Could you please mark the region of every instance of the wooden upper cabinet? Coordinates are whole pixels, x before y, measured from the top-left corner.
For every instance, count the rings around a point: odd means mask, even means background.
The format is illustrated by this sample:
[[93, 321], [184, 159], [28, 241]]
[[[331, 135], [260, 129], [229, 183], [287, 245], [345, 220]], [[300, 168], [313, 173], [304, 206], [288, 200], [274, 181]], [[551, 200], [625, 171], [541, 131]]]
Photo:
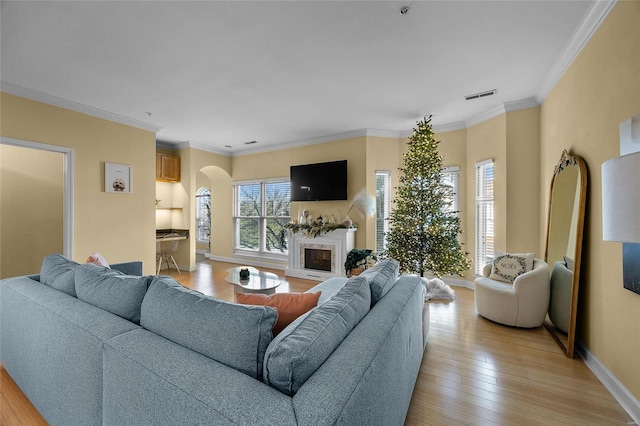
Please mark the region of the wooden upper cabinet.
[[157, 153], [156, 154], [156, 181], [171, 182], [180, 182], [180, 157]]

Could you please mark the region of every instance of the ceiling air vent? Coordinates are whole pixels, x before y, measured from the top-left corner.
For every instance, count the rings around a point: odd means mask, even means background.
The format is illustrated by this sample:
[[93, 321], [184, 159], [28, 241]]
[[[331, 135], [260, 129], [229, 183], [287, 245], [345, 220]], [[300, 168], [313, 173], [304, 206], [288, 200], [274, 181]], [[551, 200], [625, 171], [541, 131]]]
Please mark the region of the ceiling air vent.
[[494, 95], [497, 93], [497, 89], [487, 91], [478, 93], [466, 96], [465, 97], [466, 100], [472, 100]]
[[244, 142], [245, 146], [246, 145], [256, 144], [258, 142], [255, 140], [252, 141]]

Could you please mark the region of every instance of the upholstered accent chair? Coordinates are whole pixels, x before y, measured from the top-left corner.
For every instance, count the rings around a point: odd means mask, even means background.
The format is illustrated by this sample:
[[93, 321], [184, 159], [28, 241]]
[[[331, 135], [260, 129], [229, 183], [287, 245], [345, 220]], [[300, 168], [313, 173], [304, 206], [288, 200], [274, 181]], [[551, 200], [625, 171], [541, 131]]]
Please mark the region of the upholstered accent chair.
[[534, 259], [533, 269], [516, 277], [512, 283], [496, 280], [489, 278], [492, 272], [492, 264], [487, 264], [483, 269], [483, 276], [475, 279], [474, 284], [475, 304], [477, 312], [482, 316], [492, 321], [506, 325], [527, 328], [534, 328], [543, 324], [549, 307], [550, 293], [550, 286], [549, 271], [547, 263], [539, 259]]

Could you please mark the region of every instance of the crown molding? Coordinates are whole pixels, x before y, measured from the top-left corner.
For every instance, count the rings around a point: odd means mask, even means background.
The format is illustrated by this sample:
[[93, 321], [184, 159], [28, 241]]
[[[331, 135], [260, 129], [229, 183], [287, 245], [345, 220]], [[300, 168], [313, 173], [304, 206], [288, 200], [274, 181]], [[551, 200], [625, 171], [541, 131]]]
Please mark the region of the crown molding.
[[535, 96], [539, 104], [543, 102], [553, 89], [586, 44], [607, 16], [617, 2], [617, 0], [598, 0], [593, 2], [589, 10], [580, 23], [574, 34], [567, 43], [547, 74], [543, 82], [537, 91]]
[[490, 119], [499, 116], [508, 112], [531, 108], [540, 106], [538, 102], [534, 97], [519, 100], [506, 102], [496, 106], [465, 121], [466, 128], [474, 126]]
[[0, 81], [0, 90], [3, 92], [35, 101], [59, 107], [114, 122], [152, 132], [157, 133], [162, 127], [135, 119], [117, 114], [97, 108], [51, 95], [4, 81]]
[[[447, 123], [439, 125], [435, 125], [434, 124], [433, 129], [435, 133], [440, 133], [458, 130], [463, 130], [467, 128], [466, 123], [463, 121], [459, 121], [457, 122]], [[409, 134], [406, 136], [410, 136], [410, 132]]]
[[369, 136], [391, 138], [400, 138], [400, 132], [370, 129], [359, 129], [351, 131], [345, 132], [307, 139], [262, 147], [247, 149], [231, 153], [232, 156], [241, 156], [298, 147], [323, 143]]

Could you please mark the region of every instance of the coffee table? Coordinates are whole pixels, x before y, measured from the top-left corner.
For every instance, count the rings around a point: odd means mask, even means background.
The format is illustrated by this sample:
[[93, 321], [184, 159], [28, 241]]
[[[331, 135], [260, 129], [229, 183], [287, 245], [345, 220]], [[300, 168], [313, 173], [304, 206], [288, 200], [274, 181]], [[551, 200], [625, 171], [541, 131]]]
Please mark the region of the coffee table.
[[[252, 267], [235, 267], [227, 270], [227, 277], [224, 279], [230, 284], [234, 285], [234, 293], [249, 293], [272, 294], [274, 293], [276, 288], [280, 285], [280, 281], [277, 275], [269, 272], [261, 271]], [[240, 279], [240, 272], [241, 268], [247, 268], [250, 274], [248, 279]]]

